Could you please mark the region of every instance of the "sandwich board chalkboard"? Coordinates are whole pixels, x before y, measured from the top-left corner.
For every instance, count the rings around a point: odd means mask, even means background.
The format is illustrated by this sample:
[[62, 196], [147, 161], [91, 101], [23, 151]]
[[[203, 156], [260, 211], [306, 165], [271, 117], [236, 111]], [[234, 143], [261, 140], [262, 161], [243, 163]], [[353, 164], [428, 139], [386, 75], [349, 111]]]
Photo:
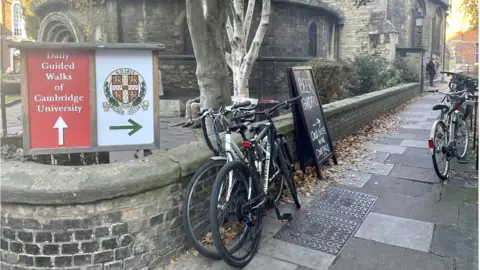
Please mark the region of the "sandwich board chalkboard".
[[293, 115], [296, 134], [296, 154], [303, 171], [306, 165], [315, 165], [317, 171], [317, 175], [321, 178], [320, 169], [332, 157], [335, 165], [337, 162], [336, 157], [321, 103], [317, 93], [317, 90], [311, 67], [293, 67], [288, 69], [288, 79], [292, 97], [302, 96], [301, 101], [293, 106]]

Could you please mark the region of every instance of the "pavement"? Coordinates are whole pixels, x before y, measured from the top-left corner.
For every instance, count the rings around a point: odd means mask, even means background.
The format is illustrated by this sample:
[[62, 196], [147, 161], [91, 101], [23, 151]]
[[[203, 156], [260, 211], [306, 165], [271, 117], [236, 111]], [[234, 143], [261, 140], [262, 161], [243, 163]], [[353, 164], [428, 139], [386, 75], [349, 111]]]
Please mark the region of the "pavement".
[[[365, 144], [366, 149], [374, 154], [372, 160], [359, 165], [342, 165], [350, 177], [338, 179], [339, 183], [322, 191], [323, 180], [317, 185], [315, 193], [310, 197], [300, 196], [303, 206], [298, 212], [292, 204], [281, 205], [282, 210], [295, 213], [290, 223], [281, 223], [271, 215], [265, 217], [259, 249], [253, 260], [243, 269], [310, 270], [315, 269], [346, 270], [351, 269], [380, 270], [414, 270], [469, 270], [478, 269], [478, 173], [475, 169], [475, 160], [470, 160], [469, 164], [462, 165], [452, 160], [453, 169], [451, 177], [446, 181], [441, 181], [434, 172], [427, 141], [431, 127], [438, 114], [430, 109], [442, 98], [441, 94], [426, 93], [422, 98], [406, 111], [400, 113], [401, 126], [397, 131], [385, 133], [370, 143]], [[159, 269], [199, 270], [204, 269], [234, 269], [221, 260], [215, 261], [206, 258], [190, 249], [174, 263]]]

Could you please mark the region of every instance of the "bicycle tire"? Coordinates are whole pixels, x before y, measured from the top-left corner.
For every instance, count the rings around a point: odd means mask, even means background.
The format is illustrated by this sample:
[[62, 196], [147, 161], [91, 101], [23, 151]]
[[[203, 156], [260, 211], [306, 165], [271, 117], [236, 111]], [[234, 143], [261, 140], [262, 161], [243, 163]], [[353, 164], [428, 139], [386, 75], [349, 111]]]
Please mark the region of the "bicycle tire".
[[[240, 180], [248, 187], [248, 181], [249, 177], [257, 177], [250, 172], [250, 170], [246, 164], [240, 161], [233, 161], [227, 163], [218, 173], [212, 188], [212, 195], [210, 201], [210, 219], [213, 239], [217, 251], [223, 260], [229, 265], [233, 267], [244, 267], [252, 260], [258, 249], [261, 233], [263, 214], [263, 205], [260, 205], [257, 209], [255, 214], [259, 228], [258, 234], [255, 234], [252, 245], [246, 256], [238, 258], [233, 255], [240, 247], [246, 239], [243, 239], [236, 244], [235, 247], [229, 250], [224, 245], [220, 231], [220, 225], [217, 218], [218, 214], [218, 198], [222, 187], [222, 183], [227, 176], [232, 171], [236, 171], [240, 173], [244, 179]], [[251, 198], [259, 197], [260, 191], [258, 185], [256, 184], [258, 179], [252, 179]], [[242, 235], [248, 235], [251, 228], [249, 228], [243, 232]]]
[[441, 172], [436, 161], [437, 159], [435, 154], [437, 150], [437, 142], [436, 144], [437, 132], [439, 126], [443, 132], [444, 130], [444, 135], [442, 136], [446, 136], [446, 131], [445, 133], [446, 128], [445, 124], [440, 121], [433, 127], [435, 131], [434, 133], [433, 144], [432, 159], [433, 165], [435, 172], [440, 179], [445, 180], [448, 178], [449, 168], [450, 162], [446, 156], [446, 154], [442, 152], [445, 157], [445, 168], [443, 172]]
[[214, 156], [218, 156], [219, 155], [219, 151], [215, 148], [210, 140], [210, 136], [209, 138], [206, 122], [206, 118], [208, 117], [203, 117], [201, 123], [202, 131], [204, 139], [208, 147], [213, 153]]
[[457, 152], [456, 151], [457, 158], [462, 159], [467, 155], [469, 143], [469, 129], [467, 123], [464, 119], [464, 118], [463, 114], [459, 113], [455, 122], [455, 140], [457, 136], [457, 130], [459, 126], [459, 121], [462, 121], [465, 128], [465, 133], [466, 131], [465, 138], [465, 145], [462, 153], [460, 154], [459, 155], [458, 148], [456, 148]]
[[[190, 181], [187, 187], [182, 207], [184, 231], [186, 235], [188, 242], [201, 254], [209, 258], [217, 260], [221, 258], [213, 245], [211, 249], [206, 248], [199, 240], [195, 234], [193, 228], [196, 227], [190, 217], [190, 211], [189, 207], [197, 185], [204, 174], [209, 172], [213, 168], [217, 166], [219, 170], [226, 164], [226, 160], [211, 160], [199, 168], [193, 176]], [[207, 218], [210, 218], [207, 213]]]
[[284, 176], [291, 194], [297, 208], [301, 208], [301, 205], [299, 200], [296, 186], [294, 180], [294, 173], [292, 167], [287, 164], [287, 159], [285, 151], [283, 144], [279, 147], [279, 153], [278, 157], [282, 173]]

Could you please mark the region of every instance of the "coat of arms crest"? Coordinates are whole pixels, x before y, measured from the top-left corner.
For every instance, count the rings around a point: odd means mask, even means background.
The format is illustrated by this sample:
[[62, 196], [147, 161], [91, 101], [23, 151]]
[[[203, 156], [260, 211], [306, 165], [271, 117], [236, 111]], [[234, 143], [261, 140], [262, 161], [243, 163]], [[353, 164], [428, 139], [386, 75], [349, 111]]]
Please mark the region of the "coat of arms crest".
[[103, 109], [107, 112], [111, 109], [115, 112], [121, 115], [127, 114], [132, 115], [142, 108], [145, 112], [148, 109], [149, 105], [148, 101], [143, 100], [146, 93], [146, 84], [143, 78], [139, 73], [132, 69], [126, 68], [120, 68], [109, 74], [104, 84], [104, 93], [107, 101], [103, 103]]

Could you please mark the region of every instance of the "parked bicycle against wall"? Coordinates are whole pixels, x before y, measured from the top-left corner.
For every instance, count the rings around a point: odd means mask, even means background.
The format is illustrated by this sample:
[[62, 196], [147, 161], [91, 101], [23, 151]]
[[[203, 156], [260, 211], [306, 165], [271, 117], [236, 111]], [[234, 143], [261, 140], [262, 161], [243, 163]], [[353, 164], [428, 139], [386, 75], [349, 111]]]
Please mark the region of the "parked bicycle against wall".
[[468, 150], [469, 136], [469, 129], [466, 122], [468, 115], [472, 111], [467, 109], [470, 105], [474, 105], [476, 101], [472, 101], [469, 94], [469, 90], [465, 90], [447, 93], [445, 98], [450, 101], [450, 105], [443, 104], [436, 104], [432, 110], [440, 110], [444, 116], [434, 122], [428, 143], [432, 153], [433, 167], [438, 177], [444, 180], [447, 179], [450, 167], [450, 161], [455, 157], [459, 163], [468, 163], [465, 159]]
[[[278, 191], [272, 188], [271, 182], [275, 175], [281, 174], [286, 182], [297, 208], [301, 208], [294, 180], [294, 166], [287, 142], [283, 134], [278, 132], [272, 120], [272, 113], [277, 110], [290, 108], [293, 103], [302, 97], [297, 97], [281, 103], [261, 113], [265, 115], [268, 123], [255, 126], [242, 123], [229, 126], [228, 131], [242, 133], [249, 130], [255, 134], [253, 138], [248, 140], [244, 139], [242, 143], [242, 158], [227, 163], [219, 172], [215, 179], [210, 200], [210, 224], [215, 247], [217, 251], [227, 264], [236, 267], [242, 267], [248, 264], [253, 258], [257, 250], [261, 233], [264, 206], [272, 202], [278, 219], [285, 222], [291, 220], [291, 213], [280, 213], [276, 203]], [[267, 137], [266, 150], [262, 145], [262, 141]], [[225, 230], [229, 230], [228, 237], [224, 235]]]
[[[184, 230], [188, 240], [194, 247], [201, 254], [212, 259], [219, 259], [221, 258], [211, 240], [211, 232], [210, 228], [208, 207], [213, 181], [221, 168], [229, 161], [238, 160], [243, 160], [246, 158], [242, 149], [236, 144], [231, 131], [227, 129], [222, 140], [220, 136], [221, 126], [227, 123], [225, 115], [229, 113], [235, 116], [228, 121], [231, 123], [242, 123], [246, 126], [250, 126], [250, 123], [254, 121], [256, 112], [251, 108], [245, 108], [241, 106], [249, 106], [251, 102], [244, 102], [218, 110], [209, 109], [202, 113], [202, 126], [204, 129], [205, 140], [211, 151], [218, 154], [213, 156], [210, 161], [200, 167], [191, 179], [185, 193], [183, 207], [183, 218]], [[276, 164], [272, 163], [273, 168], [269, 172], [269, 189], [274, 196], [274, 202], [278, 201], [282, 195], [284, 178], [278, 172]], [[207, 121], [203, 120], [209, 116], [213, 128], [216, 146], [214, 147], [206, 131]], [[264, 161], [256, 164], [259, 172], [269, 163]], [[238, 131], [244, 141], [248, 140], [246, 130]], [[267, 138], [260, 141], [261, 149], [267, 149]], [[249, 130], [252, 135], [258, 135], [259, 131], [259, 127], [250, 129]], [[276, 160], [276, 154], [271, 157]]]

